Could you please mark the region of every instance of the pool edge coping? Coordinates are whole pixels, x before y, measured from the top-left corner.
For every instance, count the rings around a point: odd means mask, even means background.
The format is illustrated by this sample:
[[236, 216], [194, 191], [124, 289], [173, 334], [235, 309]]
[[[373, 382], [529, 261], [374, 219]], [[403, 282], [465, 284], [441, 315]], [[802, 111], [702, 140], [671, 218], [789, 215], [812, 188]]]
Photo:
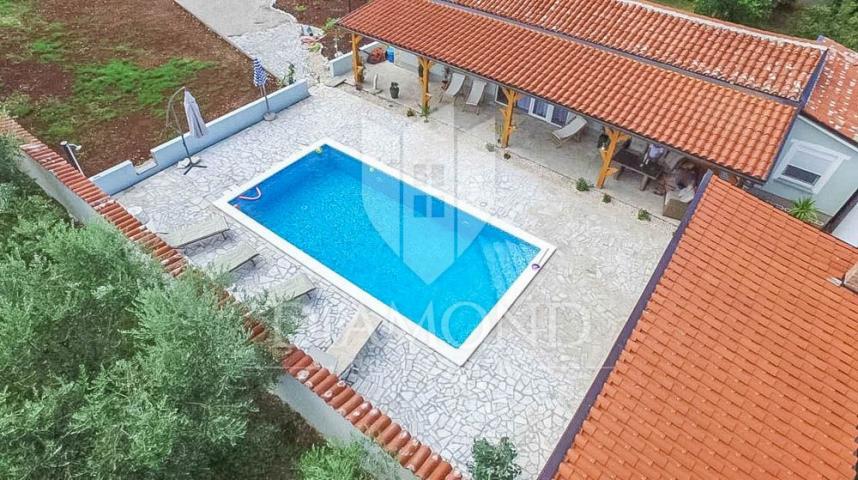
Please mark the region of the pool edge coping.
[[[405, 333], [461, 368], [471, 358], [530, 284], [543, 269], [556, 250], [556, 246], [533, 235], [507, 221], [416, 179], [397, 168], [329, 138], [323, 138], [287, 156], [285, 160], [277, 162], [263, 172], [240, 184], [227, 188], [224, 194], [212, 204], [256, 235], [283, 252], [392, 324]], [[481, 320], [459, 347], [454, 347], [444, 341], [275, 233], [229, 203], [232, 199], [278, 173], [326, 144], [350, 156], [367, 166], [374, 168], [482, 221], [539, 248], [531, 262], [540, 268], [525, 268]]]

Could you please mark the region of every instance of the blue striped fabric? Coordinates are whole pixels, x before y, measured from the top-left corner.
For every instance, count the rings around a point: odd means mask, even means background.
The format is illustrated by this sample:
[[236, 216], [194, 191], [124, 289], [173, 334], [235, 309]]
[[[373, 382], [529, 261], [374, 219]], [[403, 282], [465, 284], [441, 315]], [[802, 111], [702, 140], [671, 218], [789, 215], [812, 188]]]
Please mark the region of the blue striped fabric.
[[267, 82], [268, 76], [267, 72], [264, 69], [259, 59], [254, 57], [253, 62], [253, 82], [256, 87], [261, 87]]

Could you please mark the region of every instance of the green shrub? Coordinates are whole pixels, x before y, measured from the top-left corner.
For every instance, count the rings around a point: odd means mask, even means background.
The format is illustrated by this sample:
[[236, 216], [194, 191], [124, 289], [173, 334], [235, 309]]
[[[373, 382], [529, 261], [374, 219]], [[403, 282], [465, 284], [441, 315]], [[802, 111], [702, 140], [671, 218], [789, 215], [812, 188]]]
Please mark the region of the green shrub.
[[589, 181], [582, 177], [580, 177], [576, 182], [575, 186], [577, 191], [581, 192], [585, 192], [589, 191], [592, 187], [592, 186]]
[[7, 115], [13, 118], [20, 118], [25, 117], [33, 112], [33, 106], [31, 98], [25, 93], [15, 91], [0, 101], [0, 110], [5, 111]]
[[797, 28], [799, 34], [811, 38], [815, 38], [819, 35], [823, 35], [832, 39], [851, 49], [858, 49], [858, 0], [828, 0], [822, 3], [809, 6], [799, 18]]
[[730, 21], [748, 24], [757, 25], [769, 19], [774, 8], [772, 0], [695, 0], [695, 12], [705, 15], [714, 17]]
[[517, 457], [517, 450], [507, 437], [502, 437], [497, 445], [492, 444], [484, 439], [478, 439], [474, 441], [472, 448], [473, 462], [468, 464], [468, 468], [474, 480], [515, 480], [521, 475], [522, 469], [515, 461]]
[[370, 476], [365, 471], [362, 466], [362, 461], [366, 453], [359, 443], [354, 443], [347, 445], [341, 445], [333, 443], [324, 446], [313, 447], [302, 456], [297, 467], [303, 480], [370, 480]]
[[808, 223], [814, 223], [818, 221], [818, 212], [815, 206], [815, 200], [810, 197], [804, 197], [795, 201], [789, 209], [788, 213], [795, 218]]
[[645, 209], [640, 209], [638, 212], [637, 219], [641, 221], [650, 221], [651, 219], [651, 214]]
[[611, 203], [612, 199], [612, 197], [611, 196], [607, 194], [603, 194], [602, 198], [602, 202], [605, 203]]

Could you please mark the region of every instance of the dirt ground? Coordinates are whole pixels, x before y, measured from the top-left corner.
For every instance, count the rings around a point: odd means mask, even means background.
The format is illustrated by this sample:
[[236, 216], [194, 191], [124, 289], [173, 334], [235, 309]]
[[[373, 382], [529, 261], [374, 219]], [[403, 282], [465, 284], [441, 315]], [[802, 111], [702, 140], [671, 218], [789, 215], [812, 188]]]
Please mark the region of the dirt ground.
[[[116, 59], [130, 61], [142, 67], [156, 67], [176, 57], [212, 62], [211, 66], [196, 73], [186, 85], [197, 99], [205, 118], [211, 120], [257, 98], [258, 92], [251, 83], [251, 61], [170, 0], [34, 0], [29, 15], [39, 15], [47, 24], [62, 23], [62, 44], [66, 50], [60, 62], [48, 62], [33, 58], [27, 47], [35, 36], [45, 33], [0, 29], [0, 99], [17, 92], [25, 93], [35, 100], [51, 97], [60, 105], [74, 93], [75, 65], [99, 64]], [[74, 130], [67, 140], [84, 146], [79, 157], [86, 174], [94, 174], [125, 160], [141, 163], [149, 158], [149, 150], [175, 135], [165, 125], [163, 105], [127, 114], [107, 121], [92, 122], [85, 118], [74, 118]], [[24, 127], [47, 142], [56, 143], [45, 120], [36, 115], [26, 115], [19, 118]], [[60, 112], [64, 115], [80, 115], [73, 111]]]
[[[367, 3], [367, 0], [276, 0], [274, 6], [294, 16], [302, 24], [323, 28], [329, 19], [338, 19]], [[333, 58], [335, 51], [346, 52], [350, 51], [350, 34], [338, 28], [332, 28], [321, 41], [323, 46], [322, 54], [328, 58]], [[334, 44], [336, 40], [336, 50]]]

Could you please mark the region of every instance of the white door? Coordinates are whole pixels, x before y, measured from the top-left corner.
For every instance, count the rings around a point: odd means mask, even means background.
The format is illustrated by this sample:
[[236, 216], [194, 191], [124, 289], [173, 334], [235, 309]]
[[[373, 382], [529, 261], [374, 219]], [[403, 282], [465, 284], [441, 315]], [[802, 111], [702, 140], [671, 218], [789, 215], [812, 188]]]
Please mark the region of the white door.
[[529, 111], [530, 115], [535, 117], [546, 121], [550, 121], [553, 110], [553, 106], [547, 102], [541, 99], [537, 98], [532, 98]]

